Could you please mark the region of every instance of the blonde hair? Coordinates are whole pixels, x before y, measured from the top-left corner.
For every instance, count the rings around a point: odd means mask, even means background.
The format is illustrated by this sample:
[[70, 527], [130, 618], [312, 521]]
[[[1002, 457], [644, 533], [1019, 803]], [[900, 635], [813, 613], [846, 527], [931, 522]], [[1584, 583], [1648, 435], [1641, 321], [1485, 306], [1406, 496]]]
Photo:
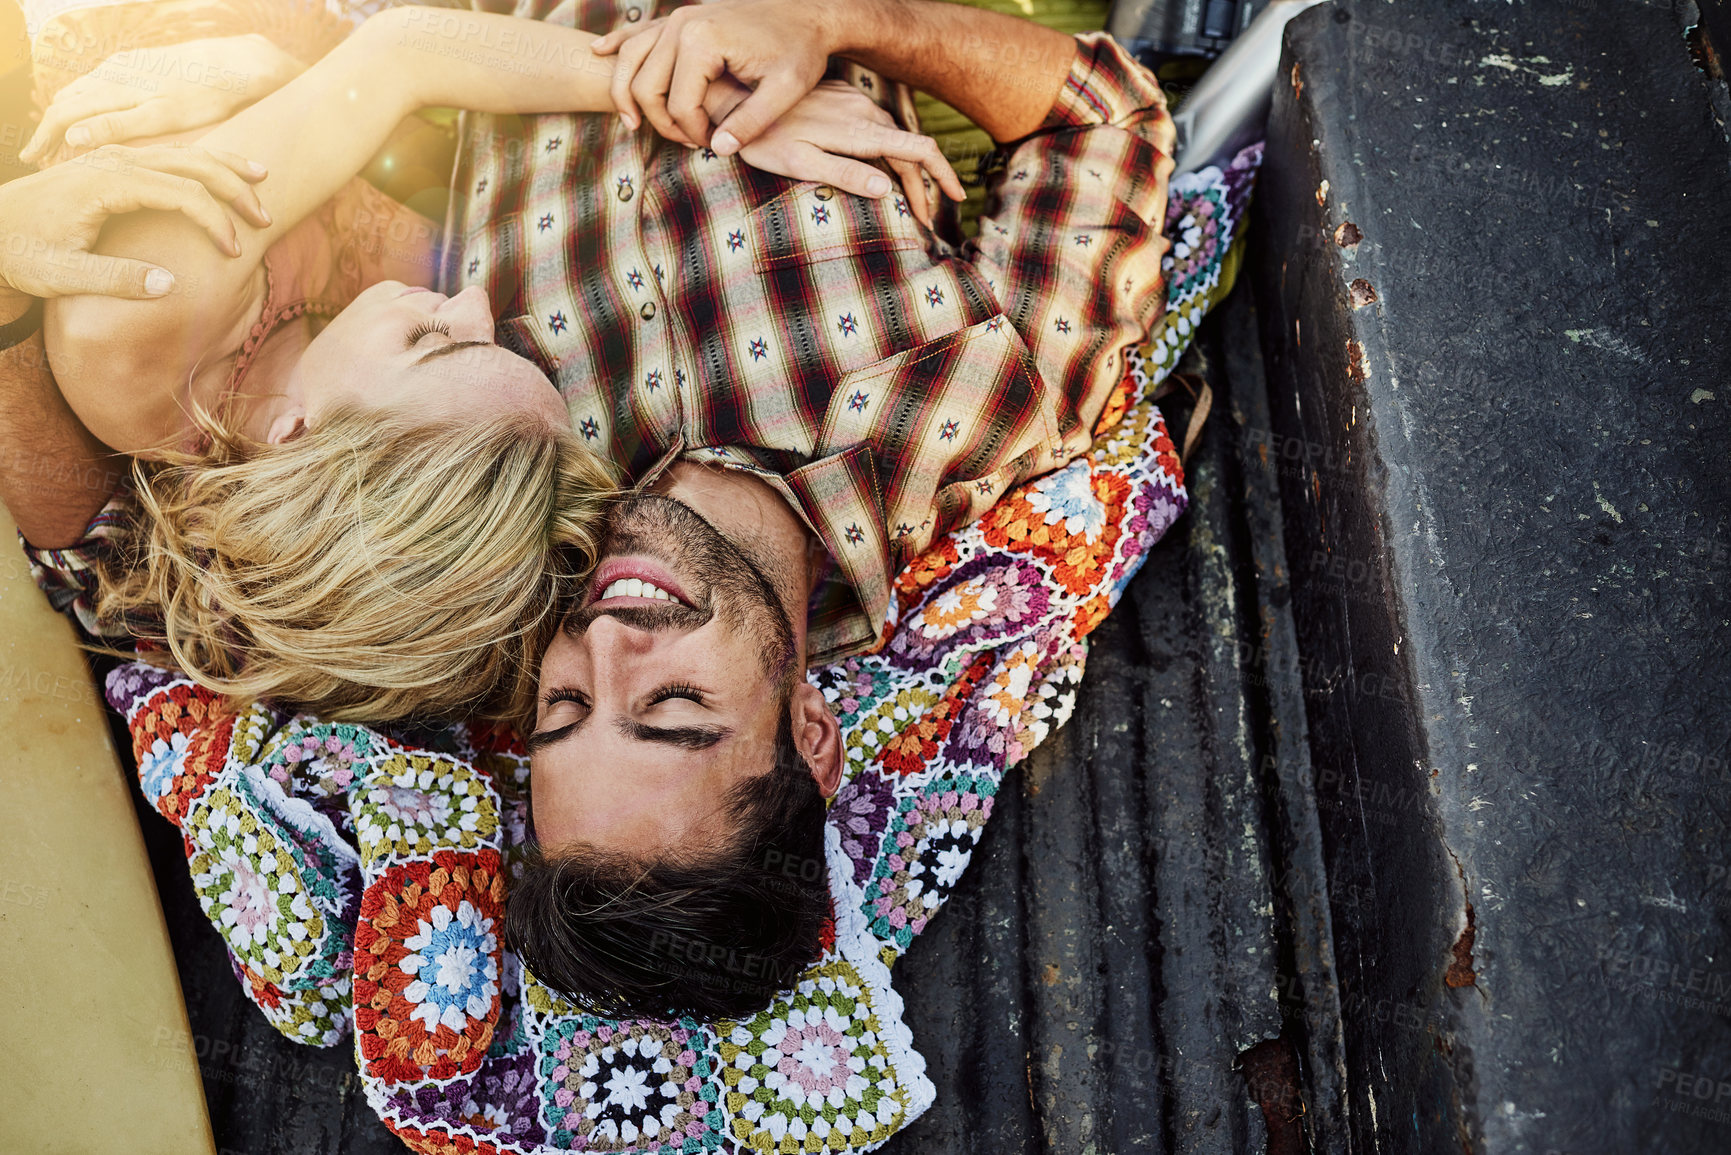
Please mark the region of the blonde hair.
[[409, 717], [479, 713], [516, 722], [532, 717], [538, 661], [568, 603], [595, 562], [602, 521], [616, 484], [609, 468], [568, 431], [521, 414], [463, 423], [407, 424], [356, 410], [331, 414], [300, 438], [283, 445], [261, 445], [227, 434], [214, 421], [202, 420], [210, 447], [134, 464], [141, 519], [103, 574], [98, 612], [164, 647], [143, 657], [174, 667], [238, 705], [262, 698], [309, 709], [327, 720], [383, 722]]

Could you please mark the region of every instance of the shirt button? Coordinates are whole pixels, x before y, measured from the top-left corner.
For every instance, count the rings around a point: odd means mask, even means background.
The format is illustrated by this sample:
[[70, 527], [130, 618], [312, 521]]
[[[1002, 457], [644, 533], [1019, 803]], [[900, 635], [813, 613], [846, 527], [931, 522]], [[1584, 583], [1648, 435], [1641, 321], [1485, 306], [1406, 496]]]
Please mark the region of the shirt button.
[[629, 202], [632, 198], [634, 194], [634, 190], [629, 182], [622, 182], [617, 187], [617, 193], [618, 199], [622, 202]]
[[813, 195], [817, 200], [826, 202], [832, 199], [835, 194], [832, 187], [827, 185], [821, 185], [813, 190]]
[[642, 319], [646, 321], [653, 319], [656, 314], [656, 304], [652, 301], [644, 301], [641, 306], [639, 312]]
[[627, 21], [635, 23], [641, 19], [642, 13], [640, 8], [633, 6], [627, 10], [625, 17]]

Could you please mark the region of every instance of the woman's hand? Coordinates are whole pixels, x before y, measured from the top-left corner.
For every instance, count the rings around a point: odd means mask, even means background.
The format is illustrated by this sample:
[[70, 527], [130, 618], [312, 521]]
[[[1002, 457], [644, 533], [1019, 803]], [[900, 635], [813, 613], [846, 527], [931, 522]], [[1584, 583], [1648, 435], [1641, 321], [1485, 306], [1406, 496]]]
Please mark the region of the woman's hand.
[[216, 124], [280, 87], [304, 71], [306, 66], [260, 34], [201, 39], [154, 49], [138, 49], [116, 53], [87, 74], [65, 86], [47, 108], [35, 133], [20, 153], [21, 160], [31, 164], [53, 155], [63, 143], [76, 150], [193, 130]]
[[[848, 192], [877, 199], [891, 192], [891, 180], [868, 160], [883, 159], [900, 179], [915, 217], [930, 227], [933, 204], [928, 192], [927, 173], [953, 200], [963, 200], [966, 194], [958, 177], [932, 138], [899, 129], [889, 113], [844, 81], [824, 81], [738, 152], [741, 159], [759, 169], [797, 180], [819, 181]], [[750, 91], [725, 78], [711, 84], [710, 108], [717, 113], [748, 98]]]
[[167, 269], [145, 262], [98, 255], [90, 251], [108, 217], [144, 209], [180, 212], [202, 228], [221, 251], [231, 257], [240, 255], [234, 223], [223, 206], [227, 202], [242, 218], [259, 225], [269, 222], [251, 186], [265, 177], [265, 170], [240, 157], [193, 147], [158, 145], [138, 149], [109, 145], [60, 165], [0, 185], [0, 234], [9, 242], [0, 246], [0, 299], [91, 294], [139, 299], [164, 296], [174, 288], [175, 278]]

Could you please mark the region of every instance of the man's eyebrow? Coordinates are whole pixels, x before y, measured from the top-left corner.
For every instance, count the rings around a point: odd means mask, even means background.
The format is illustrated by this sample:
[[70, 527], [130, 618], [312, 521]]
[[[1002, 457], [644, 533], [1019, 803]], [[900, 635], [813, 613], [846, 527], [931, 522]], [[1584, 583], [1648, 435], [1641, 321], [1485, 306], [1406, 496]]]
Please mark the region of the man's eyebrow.
[[[618, 725], [623, 733], [636, 740], [669, 745], [690, 750], [703, 750], [711, 748], [733, 735], [733, 729], [726, 727], [657, 727], [622, 718]], [[554, 730], [534, 732], [525, 739], [525, 749], [531, 755], [574, 735], [587, 721], [586, 717]]]
[[469, 348], [488, 346], [494, 343], [486, 341], [454, 341], [442, 345], [430, 351], [419, 358], [414, 362], [415, 366], [423, 365], [436, 358]]
[[546, 731], [537, 731], [529, 735], [524, 741], [525, 751], [531, 755], [561, 741], [577, 732], [589, 720], [586, 713], [582, 718], [565, 726]]
[[695, 751], [709, 749], [731, 736], [733, 732], [729, 727], [702, 727], [698, 726], [665, 728], [648, 725], [628, 719], [621, 719], [618, 724], [622, 733], [636, 740], [664, 744]]

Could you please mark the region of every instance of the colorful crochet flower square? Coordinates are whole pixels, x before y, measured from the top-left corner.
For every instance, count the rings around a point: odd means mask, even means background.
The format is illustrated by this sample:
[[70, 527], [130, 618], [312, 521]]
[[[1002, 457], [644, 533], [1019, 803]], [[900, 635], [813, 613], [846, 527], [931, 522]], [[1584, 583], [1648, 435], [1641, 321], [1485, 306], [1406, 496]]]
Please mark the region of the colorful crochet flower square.
[[468, 850], [492, 844], [500, 827], [496, 797], [485, 776], [463, 762], [444, 755], [398, 751], [372, 765], [352, 792], [355, 831], [363, 861], [370, 864], [386, 857], [424, 856], [438, 849]]
[[862, 711], [868, 711], [886, 693], [891, 684], [891, 676], [880, 661], [867, 657], [852, 657], [830, 665], [816, 668], [812, 673], [812, 680], [824, 694], [827, 702], [844, 729], [851, 728]]
[[[133, 750], [143, 792], [162, 815], [180, 826], [192, 802], [209, 786], [226, 762], [236, 725], [236, 718], [220, 716], [214, 696], [182, 681], [151, 694], [130, 719]], [[266, 716], [256, 707], [246, 715], [263, 720]]]
[[1073, 701], [1073, 690], [1086, 656], [1086, 649], [1065, 631], [1046, 629], [1000, 654], [996, 666], [984, 681], [966, 722], [953, 731], [945, 756], [957, 763], [985, 764], [1001, 771], [1017, 763], [1068, 717]]
[[857, 773], [854, 764], [863, 765], [879, 757], [884, 749], [904, 730], [931, 708], [943, 700], [944, 685], [939, 671], [934, 670], [931, 677], [921, 680], [914, 680], [893, 697], [889, 697], [877, 703], [873, 709], [861, 715], [844, 733], [846, 757], [850, 765], [850, 773]]
[[265, 753], [256, 763], [288, 793], [313, 798], [344, 797], [356, 774], [364, 772], [362, 764], [372, 757], [379, 742], [375, 735], [365, 727], [349, 724], [311, 724], [305, 719], [295, 719], [283, 727], [265, 746]]
[[965, 715], [966, 706], [981, 678], [989, 672], [993, 664], [993, 654], [989, 651], [974, 656], [973, 660], [956, 678], [936, 704], [924, 710], [909, 724], [903, 726], [879, 748], [878, 762], [887, 771], [907, 778], [924, 772], [950, 734], [957, 720]]
[[366, 1073], [387, 1085], [448, 1078], [475, 1070], [488, 1050], [500, 1014], [503, 886], [498, 852], [485, 850], [476, 853], [440, 852], [427, 861], [389, 868], [365, 890], [354, 946], [354, 1002], [359, 1054]]
[[326, 932], [325, 920], [310, 890], [300, 853], [240, 787], [221, 786], [195, 804], [183, 824], [194, 888], [205, 911], [238, 960], [269, 982], [282, 986], [304, 975], [319, 956]]
[[795, 990], [752, 1019], [726, 1027], [720, 1045], [725, 1106], [733, 1137], [751, 1151], [787, 1153], [855, 1150], [884, 1140], [901, 1126], [907, 1109], [906, 1091], [898, 1084], [870, 989], [846, 959], [834, 958], [808, 970]]
[[883, 838], [883, 850], [866, 891], [865, 911], [873, 934], [905, 950], [956, 883], [982, 833], [998, 785], [988, 776], [963, 774], [936, 779], [919, 795], [902, 798]]
[[534, 1151], [546, 1142], [546, 1134], [539, 1121], [539, 1100], [536, 1092], [535, 1056], [528, 1054], [488, 1058], [474, 1077], [393, 1091], [385, 1102], [384, 1113], [387, 1119], [413, 1120], [430, 1134], [435, 1127], [453, 1130], [467, 1127], [501, 1145], [516, 1144]]
[[618, 1023], [579, 1014], [556, 1023], [540, 1041], [541, 1108], [555, 1148], [579, 1151], [634, 1152], [668, 1155], [718, 1150], [722, 1145], [722, 1119], [717, 1100], [715, 1041], [709, 1031], [690, 1019], [671, 1024], [641, 1021]]
[[1168, 301], [1185, 302], [1210, 288], [1219, 275], [1224, 251], [1223, 241], [1230, 243], [1232, 228], [1226, 205], [1227, 189], [1217, 185], [1186, 190], [1169, 199], [1165, 232], [1173, 241], [1172, 249], [1162, 258], [1162, 268], [1168, 280]]
[[1088, 460], [1082, 460], [1042, 478], [999, 503], [980, 523], [988, 544], [1018, 552], [1026, 551], [1047, 564], [1064, 592], [1082, 597], [1092, 592], [1114, 556], [1121, 536], [1122, 508], [1131, 491], [1131, 481], [1118, 472], [1094, 468]]

